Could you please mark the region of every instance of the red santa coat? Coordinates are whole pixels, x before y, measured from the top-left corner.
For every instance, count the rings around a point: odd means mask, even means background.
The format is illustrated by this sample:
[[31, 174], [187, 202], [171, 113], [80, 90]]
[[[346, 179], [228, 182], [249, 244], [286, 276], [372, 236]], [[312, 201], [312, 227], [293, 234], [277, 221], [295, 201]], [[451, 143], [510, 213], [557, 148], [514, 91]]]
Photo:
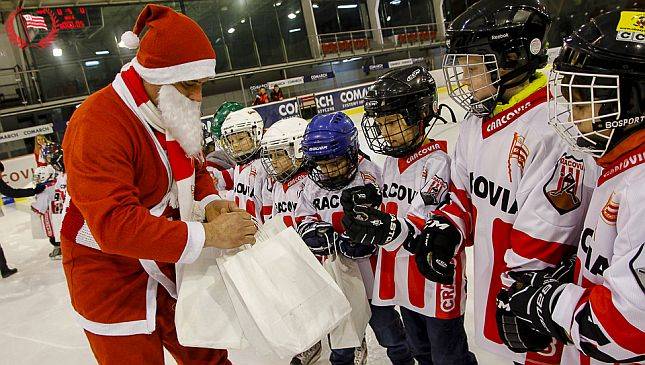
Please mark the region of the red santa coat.
[[[167, 206], [171, 173], [163, 148], [148, 125], [144, 124], [121, 99], [111, 85], [90, 96], [79, 108], [70, 119], [63, 143], [68, 179], [69, 204], [62, 228], [63, 263], [71, 299], [78, 321], [84, 329], [99, 335], [126, 335], [152, 333], [155, 329], [156, 295], [159, 283], [176, 299], [174, 263], [193, 263], [204, 245], [204, 230], [199, 222], [170, 221], [179, 214]], [[195, 181], [195, 199], [204, 206], [216, 198], [213, 181], [204, 166], [197, 166]]]

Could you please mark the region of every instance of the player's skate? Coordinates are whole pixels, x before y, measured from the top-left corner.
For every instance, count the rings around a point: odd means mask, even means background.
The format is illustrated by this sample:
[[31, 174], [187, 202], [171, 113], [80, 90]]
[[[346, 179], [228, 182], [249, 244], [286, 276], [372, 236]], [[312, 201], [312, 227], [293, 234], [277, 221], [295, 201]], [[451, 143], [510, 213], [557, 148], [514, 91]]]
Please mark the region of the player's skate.
[[62, 255], [61, 248], [59, 247], [54, 247], [54, 248], [50, 254], [49, 255], [50, 259], [53, 260], [60, 260], [62, 259]]
[[361, 345], [361, 347], [356, 347], [355, 352], [354, 365], [363, 365], [367, 364], [368, 351], [366, 341], [364, 338]]
[[293, 357], [289, 365], [307, 365], [314, 364], [320, 358], [321, 352], [322, 347], [320, 341], [307, 350]]

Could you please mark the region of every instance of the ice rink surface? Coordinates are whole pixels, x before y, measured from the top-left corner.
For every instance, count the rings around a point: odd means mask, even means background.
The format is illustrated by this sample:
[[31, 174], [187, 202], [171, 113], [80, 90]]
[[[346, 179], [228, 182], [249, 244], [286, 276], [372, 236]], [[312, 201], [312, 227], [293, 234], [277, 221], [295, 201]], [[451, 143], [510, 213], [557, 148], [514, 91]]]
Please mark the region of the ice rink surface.
[[[5, 216], [0, 218], [1, 243], [10, 266], [18, 268], [18, 273], [7, 279], [0, 279], [0, 365], [95, 364], [94, 358], [82, 330], [74, 321], [66, 284], [60, 261], [50, 261], [48, 254], [52, 248], [47, 240], [33, 240], [30, 231], [30, 212], [28, 203], [19, 203], [14, 206], [2, 206]], [[477, 347], [473, 340], [473, 301], [468, 299], [465, 322], [471, 350], [475, 353], [481, 365], [511, 364], [511, 362], [485, 352]], [[275, 360], [258, 358], [251, 352], [233, 352], [229, 354], [233, 363], [241, 365], [288, 365], [288, 360]], [[372, 332], [368, 329], [368, 365], [390, 364], [383, 349], [377, 343]], [[457, 125], [438, 125], [432, 130], [431, 137], [438, 140], [447, 140], [451, 152], [457, 135]], [[467, 248], [468, 291], [472, 293], [472, 250]], [[443, 94], [439, 98], [454, 109], [457, 119], [463, 118], [464, 112]], [[383, 157], [370, 153], [361, 134], [362, 149], [369, 154], [377, 164], [382, 165]], [[319, 364], [328, 364], [329, 349], [325, 347]], [[362, 114], [355, 113], [350, 115], [359, 127]], [[174, 364], [172, 358], [167, 354], [167, 364]]]

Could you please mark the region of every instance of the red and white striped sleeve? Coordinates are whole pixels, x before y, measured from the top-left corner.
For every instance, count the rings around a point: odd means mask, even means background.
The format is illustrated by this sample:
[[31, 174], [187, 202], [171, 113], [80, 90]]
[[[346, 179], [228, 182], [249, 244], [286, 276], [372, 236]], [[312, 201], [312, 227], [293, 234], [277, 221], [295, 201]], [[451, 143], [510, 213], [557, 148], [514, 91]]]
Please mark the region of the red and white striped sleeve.
[[442, 215], [449, 219], [460, 231], [463, 237], [461, 245], [472, 245], [474, 216], [473, 213], [473, 208], [470, 196], [470, 185], [468, 172], [466, 167], [468, 159], [469, 135], [474, 124], [472, 119], [467, 119], [461, 123], [458, 137], [455, 146], [454, 154], [451, 158], [450, 169], [450, 177], [448, 187], [450, 202], [439, 209], [433, 212], [433, 214]]
[[567, 283], [559, 298], [553, 313], [553, 320], [566, 330], [577, 349], [586, 355], [601, 361], [611, 363], [637, 362], [645, 359], [645, 246], [641, 244], [626, 255], [615, 261], [603, 272], [604, 283], [586, 288]]

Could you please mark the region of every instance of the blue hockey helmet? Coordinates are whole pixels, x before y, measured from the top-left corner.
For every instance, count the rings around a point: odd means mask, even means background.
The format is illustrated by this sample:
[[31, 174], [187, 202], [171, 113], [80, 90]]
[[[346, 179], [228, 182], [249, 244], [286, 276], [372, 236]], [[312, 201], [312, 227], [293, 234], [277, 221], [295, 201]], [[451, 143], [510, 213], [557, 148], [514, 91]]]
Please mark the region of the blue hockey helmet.
[[352, 120], [345, 114], [341, 112], [318, 115], [313, 118], [306, 128], [302, 143], [303, 154], [309, 165], [309, 176], [320, 187], [327, 190], [337, 190], [343, 188], [353, 180], [358, 169], [358, 131]]

